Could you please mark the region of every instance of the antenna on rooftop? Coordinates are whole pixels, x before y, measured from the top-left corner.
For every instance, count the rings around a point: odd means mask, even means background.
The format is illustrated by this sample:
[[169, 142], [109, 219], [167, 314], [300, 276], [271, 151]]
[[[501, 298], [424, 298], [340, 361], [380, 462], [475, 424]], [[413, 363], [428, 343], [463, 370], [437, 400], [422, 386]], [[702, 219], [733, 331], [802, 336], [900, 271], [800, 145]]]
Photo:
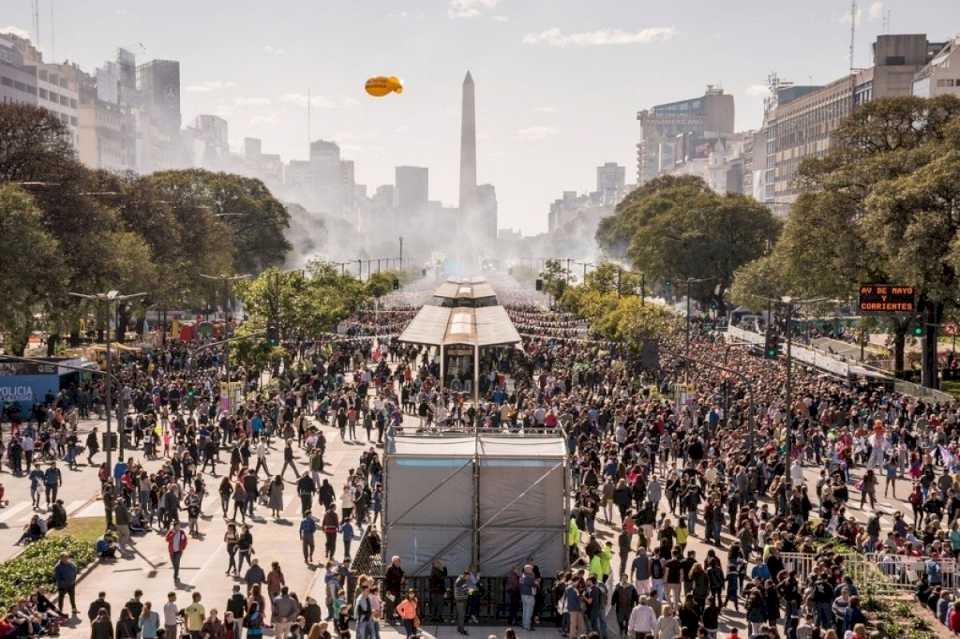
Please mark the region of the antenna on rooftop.
[[40, 46], [40, 0], [33, 0], [33, 21], [35, 46], [39, 48]]
[[850, 16], [851, 28], [849, 54], [849, 67], [851, 74], [854, 70], [855, 42], [855, 37], [857, 17], [857, 0], [851, 0], [851, 11]]

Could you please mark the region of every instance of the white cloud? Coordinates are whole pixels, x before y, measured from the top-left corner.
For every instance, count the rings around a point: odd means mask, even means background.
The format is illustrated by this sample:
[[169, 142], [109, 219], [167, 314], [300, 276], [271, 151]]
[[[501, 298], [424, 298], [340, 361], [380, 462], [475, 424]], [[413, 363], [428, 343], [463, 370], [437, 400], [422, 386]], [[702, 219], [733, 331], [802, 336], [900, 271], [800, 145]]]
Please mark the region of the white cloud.
[[[279, 102], [296, 106], [302, 108], [307, 107], [308, 96], [300, 93], [288, 93], [283, 95], [279, 98]], [[332, 109], [337, 108], [338, 104], [334, 99], [325, 96], [315, 95], [310, 97], [310, 103], [313, 107], [327, 109]]]
[[518, 138], [528, 141], [540, 141], [557, 135], [560, 132], [555, 128], [547, 126], [532, 126], [517, 130], [516, 134]]
[[492, 16], [493, 21], [501, 22], [506, 23], [504, 22], [509, 22], [509, 17], [505, 15], [496, 15]]
[[285, 55], [285, 49], [281, 48], [274, 47], [270, 45], [265, 45], [263, 48], [264, 53], [268, 55], [281, 56]]
[[193, 93], [209, 93], [231, 88], [236, 87], [236, 83], [231, 81], [222, 81], [216, 80], [214, 81], [207, 81], [185, 87], [185, 91]]
[[239, 97], [234, 99], [234, 103], [238, 106], [267, 106], [272, 103], [271, 99], [263, 97]]
[[31, 37], [29, 32], [16, 26], [10, 25], [0, 28], [0, 34], [9, 34], [14, 35], [21, 38], [29, 40]]
[[532, 109], [536, 112], [541, 113], [557, 113], [558, 111], [557, 107], [549, 105], [539, 106]]
[[748, 96], [755, 97], [765, 97], [770, 95], [770, 90], [768, 86], [764, 84], [752, 84], [746, 88], [745, 92]]
[[555, 27], [538, 33], [528, 33], [523, 38], [523, 43], [533, 45], [545, 45], [555, 47], [565, 47], [574, 46], [578, 47], [641, 44], [666, 41], [672, 39], [676, 33], [674, 27], [653, 27], [630, 32], [617, 29], [601, 29], [587, 32], [565, 33]]
[[875, 1], [870, 5], [869, 10], [869, 15], [870, 19], [875, 20], [883, 18], [884, 8], [884, 3], [880, 1]]
[[469, 18], [478, 16], [482, 13], [493, 9], [498, 5], [500, 0], [450, 0], [448, 8], [448, 15], [452, 18]]

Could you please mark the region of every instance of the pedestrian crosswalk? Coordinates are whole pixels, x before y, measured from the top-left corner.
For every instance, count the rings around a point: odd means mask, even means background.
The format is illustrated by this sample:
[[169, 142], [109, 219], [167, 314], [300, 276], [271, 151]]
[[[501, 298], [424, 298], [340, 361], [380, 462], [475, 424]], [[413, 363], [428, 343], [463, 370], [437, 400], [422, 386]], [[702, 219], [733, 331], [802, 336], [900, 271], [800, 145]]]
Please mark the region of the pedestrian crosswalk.
[[[12, 520], [22, 512], [30, 508], [32, 504], [28, 499], [15, 504], [13, 504], [0, 510], [0, 524], [7, 524], [7, 528], [13, 523]], [[32, 514], [32, 512], [28, 512], [28, 514]]]
[[[27, 501], [23, 501], [16, 504], [0, 510], [0, 524], [4, 524], [8, 527], [21, 527], [28, 524], [35, 512], [31, 507], [31, 502]], [[75, 512], [86, 504], [88, 500], [80, 499], [64, 504], [69, 517], [86, 516]], [[102, 515], [102, 502], [100, 515]], [[46, 511], [42, 511], [45, 517]]]

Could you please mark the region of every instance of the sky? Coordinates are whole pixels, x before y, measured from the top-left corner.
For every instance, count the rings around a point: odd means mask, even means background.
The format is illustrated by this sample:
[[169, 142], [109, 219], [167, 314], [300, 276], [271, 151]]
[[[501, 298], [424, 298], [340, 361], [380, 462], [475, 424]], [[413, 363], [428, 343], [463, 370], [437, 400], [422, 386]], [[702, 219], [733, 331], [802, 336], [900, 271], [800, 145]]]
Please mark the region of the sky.
[[[397, 164], [430, 167], [430, 197], [451, 204], [457, 202], [461, 81], [469, 68], [477, 86], [478, 181], [497, 186], [500, 228], [518, 228], [528, 234], [546, 230], [549, 204], [566, 190], [593, 191], [596, 167], [610, 160], [626, 166], [627, 182], [636, 181], [637, 111], [659, 103], [700, 96], [709, 83], [735, 95], [737, 130], [759, 127], [768, 74], [802, 84], [830, 82], [847, 72], [850, 37], [850, 4], [845, 0], [659, 0], [116, 0], [41, 0], [40, 46], [50, 60], [52, 31], [57, 62], [70, 59], [90, 72], [122, 46], [147, 59], [180, 60], [184, 124], [203, 112], [218, 114], [229, 120], [231, 146], [239, 150], [244, 136], [262, 137], [264, 153], [280, 153], [286, 161], [308, 156], [307, 94], [312, 95], [312, 137], [338, 141], [344, 158], [355, 160], [357, 181], [373, 192], [377, 185], [392, 183]], [[890, 13], [890, 33], [926, 33], [932, 41], [946, 40], [960, 32], [959, 0], [858, 0], [855, 64], [862, 67], [871, 63], [870, 46]], [[0, 27], [32, 32], [32, 0], [0, 0]], [[393, 74], [404, 80], [404, 94], [372, 99], [362, 90], [367, 77]]]

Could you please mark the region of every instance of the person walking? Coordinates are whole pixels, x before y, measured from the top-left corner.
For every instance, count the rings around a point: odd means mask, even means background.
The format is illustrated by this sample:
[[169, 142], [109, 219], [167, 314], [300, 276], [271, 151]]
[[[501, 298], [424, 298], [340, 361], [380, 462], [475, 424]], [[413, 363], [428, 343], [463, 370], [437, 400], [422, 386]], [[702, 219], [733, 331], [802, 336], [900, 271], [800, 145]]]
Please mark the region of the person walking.
[[406, 598], [398, 604], [396, 609], [402, 621], [407, 639], [417, 635], [417, 629], [416, 625], [418, 604], [415, 591], [411, 588], [407, 593]]
[[284, 485], [282, 477], [278, 475], [274, 479], [270, 484], [269, 489], [269, 505], [271, 509], [274, 520], [280, 519], [282, 511], [284, 507], [284, 499], [283, 495], [284, 489]]
[[170, 558], [173, 569], [173, 578], [175, 584], [180, 584], [179, 575], [181, 559], [188, 542], [188, 537], [179, 524], [173, 523], [167, 533], [166, 538]]
[[78, 613], [76, 602], [76, 581], [78, 573], [78, 569], [75, 563], [71, 559], [68, 553], [65, 552], [61, 554], [58, 562], [54, 569], [54, 579], [57, 589], [58, 597], [57, 599], [58, 609], [63, 610], [64, 600], [67, 595], [70, 600], [72, 616], [76, 616]]
[[523, 570], [519, 584], [519, 588], [522, 610], [522, 625], [524, 630], [531, 631], [535, 610], [536, 595], [539, 586], [531, 564], [525, 564]]
[[361, 591], [354, 603], [354, 611], [356, 619], [356, 639], [374, 639], [376, 635], [373, 624], [373, 603], [370, 593], [370, 584], [365, 581], [361, 587]]
[[313, 559], [315, 548], [315, 533], [317, 529], [317, 524], [316, 519], [312, 516], [311, 511], [307, 509], [301, 522], [299, 530], [299, 534], [302, 544], [302, 549], [305, 563], [309, 565], [313, 563]]
[[296, 478], [299, 479], [300, 475], [299, 471], [298, 471], [294, 462], [294, 451], [292, 447], [292, 439], [287, 439], [283, 450], [284, 462], [280, 475], [281, 479], [289, 466], [292, 469]]
[[456, 614], [457, 632], [462, 635], [467, 635], [468, 633], [465, 628], [467, 605], [471, 590], [470, 576], [469, 569], [465, 568], [462, 574], [457, 577], [454, 584], [454, 599]]
[[334, 559], [336, 543], [336, 536], [339, 529], [339, 519], [333, 505], [329, 505], [322, 519], [322, 527], [326, 538], [325, 553], [327, 559]]

